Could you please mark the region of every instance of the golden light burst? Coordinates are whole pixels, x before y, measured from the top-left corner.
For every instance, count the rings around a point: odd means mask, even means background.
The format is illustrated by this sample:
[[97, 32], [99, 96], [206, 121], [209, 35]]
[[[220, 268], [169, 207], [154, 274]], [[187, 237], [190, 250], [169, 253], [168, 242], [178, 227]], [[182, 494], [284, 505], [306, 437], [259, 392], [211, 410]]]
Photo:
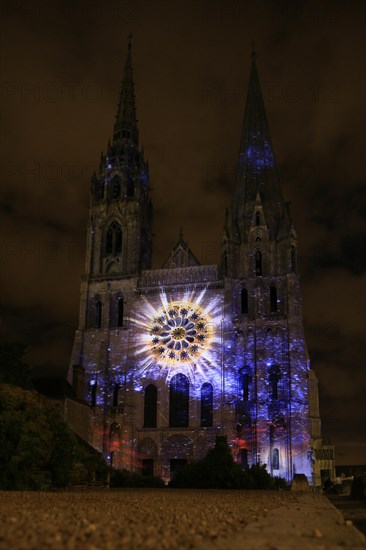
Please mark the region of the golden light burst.
[[169, 303], [167, 308], [161, 307], [157, 315], [151, 319], [149, 330], [151, 337], [151, 351], [159, 363], [172, 364], [178, 364], [196, 361], [201, 355], [203, 351], [209, 348], [213, 335], [214, 330], [209, 315], [204, 311], [202, 307], [195, 303], [186, 301], [175, 301]]

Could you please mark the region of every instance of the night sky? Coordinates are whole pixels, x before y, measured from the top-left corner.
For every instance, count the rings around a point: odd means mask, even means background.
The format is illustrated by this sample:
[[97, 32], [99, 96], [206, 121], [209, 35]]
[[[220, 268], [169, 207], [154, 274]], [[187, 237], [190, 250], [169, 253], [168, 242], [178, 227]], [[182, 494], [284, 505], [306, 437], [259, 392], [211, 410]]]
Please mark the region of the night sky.
[[25, 341], [31, 347], [26, 359], [42, 373], [65, 373], [78, 320], [80, 274], [84, 272], [86, 231], [89, 201], [89, 180], [112, 133], [129, 34], [133, 33], [132, 50], [140, 141], [149, 160], [154, 214], [154, 267], [160, 267], [178, 238], [180, 224], [192, 250], [202, 263], [218, 262], [225, 208], [231, 201], [250, 66], [251, 42], [256, 44], [257, 64], [285, 200], [289, 201], [298, 236], [306, 338], [311, 361], [319, 380], [323, 436], [335, 442], [337, 464], [366, 464], [365, 421], [365, 233], [365, 76], [364, 3], [360, 1], [168, 1], [12, 2], [3, 2], [1, 45], [1, 279], [1, 339]]

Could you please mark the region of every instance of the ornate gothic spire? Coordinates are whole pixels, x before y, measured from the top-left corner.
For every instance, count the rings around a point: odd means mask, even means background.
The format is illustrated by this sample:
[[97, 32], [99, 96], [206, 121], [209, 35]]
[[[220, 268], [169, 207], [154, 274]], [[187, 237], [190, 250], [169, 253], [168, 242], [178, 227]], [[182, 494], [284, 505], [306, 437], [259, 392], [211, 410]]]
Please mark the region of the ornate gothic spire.
[[135, 98], [131, 52], [131, 40], [132, 36], [130, 33], [129, 37], [127, 58], [126, 61], [119, 99], [118, 109], [116, 117], [116, 121], [114, 126], [113, 139], [113, 143], [120, 141], [138, 146], [138, 134], [136, 114]]
[[284, 209], [284, 204], [278, 178], [262, 93], [256, 65], [256, 57], [253, 49], [251, 55], [252, 61], [242, 133], [237, 171], [236, 184], [233, 200], [233, 213], [235, 226], [242, 230], [250, 225], [253, 215], [254, 204], [258, 195], [263, 206], [265, 218], [269, 229], [276, 229]]

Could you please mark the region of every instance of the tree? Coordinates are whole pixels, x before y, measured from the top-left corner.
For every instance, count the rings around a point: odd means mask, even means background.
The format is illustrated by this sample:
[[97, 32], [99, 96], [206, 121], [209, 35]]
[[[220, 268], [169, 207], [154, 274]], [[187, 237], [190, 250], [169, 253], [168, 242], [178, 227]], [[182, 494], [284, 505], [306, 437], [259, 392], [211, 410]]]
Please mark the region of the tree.
[[32, 389], [31, 374], [31, 367], [23, 361], [23, 357], [27, 350], [27, 345], [18, 342], [14, 343], [7, 342], [7, 343], [0, 343], [0, 383], [10, 384], [28, 389]]
[[51, 456], [53, 446], [51, 430], [44, 410], [35, 392], [7, 385], [1, 384], [0, 389], [0, 484], [2, 489], [37, 489], [48, 486], [50, 482], [49, 475], [44, 469]]
[[58, 412], [52, 407], [48, 406], [48, 424], [52, 434], [52, 450], [50, 458], [47, 464], [47, 469], [50, 471], [52, 484], [55, 487], [63, 487], [68, 485], [72, 478], [73, 467], [77, 454], [77, 441], [73, 432], [60, 416]]
[[235, 462], [225, 436], [217, 436], [214, 448], [210, 450], [204, 459], [198, 462], [187, 465], [177, 471], [173, 479], [170, 483], [170, 487], [209, 488], [220, 488], [224, 489], [243, 488], [243, 471], [240, 465]]
[[70, 484], [91, 481], [94, 475], [105, 476], [107, 466], [100, 455], [84, 444], [78, 439], [56, 409], [47, 403], [33, 388], [31, 380], [31, 368], [22, 360], [27, 347], [20, 343], [2, 343], [0, 347], [0, 489], [36, 489], [65, 486]]
[[281, 489], [286, 488], [286, 483], [284, 479], [280, 478], [272, 478], [266, 469], [266, 465], [255, 464], [250, 467], [242, 468], [239, 464], [235, 462], [225, 436], [218, 436], [216, 439], [215, 447], [209, 451], [204, 459], [194, 463], [188, 464], [177, 471], [169, 486], [176, 488], [209, 488], [232, 489]]

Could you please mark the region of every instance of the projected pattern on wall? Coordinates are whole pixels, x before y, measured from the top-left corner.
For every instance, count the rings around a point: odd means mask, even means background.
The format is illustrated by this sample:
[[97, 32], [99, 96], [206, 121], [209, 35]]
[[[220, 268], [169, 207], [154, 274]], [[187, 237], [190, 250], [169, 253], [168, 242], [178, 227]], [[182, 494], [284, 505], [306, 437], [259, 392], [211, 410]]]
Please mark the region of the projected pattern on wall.
[[[92, 413], [90, 442], [116, 467], [160, 475], [168, 482], [177, 464], [201, 459], [213, 445], [216, 434], [226, 435], [234, 457], [242, 466], [266, 463], [271, 473], [291, 480], [294, 473], [305, 473], [309, 480], [319, 484], [320, 472], [314, 473], [313, 448], [320, 445], [320, 426], [315, 379], [310, 404], [308, 385], [310, 371], [303, 331], [300, 284], [296, 264], [297, 239], [290, 213], [281, 193], [254, 56], [252, 62], [237, 173], [231, 207], [225, 217], [221, 261], [217, 264], [201, 265], [180, 233], [178, 241], [160, 269], [152, 269], [152, 210], [147, 164], [139, 147], [131, 57], [130, 43], [112, 142], [100, 162], [99, 174], [93, 177], [87, 248], [87, 275], [82, 282], [80, 320], [70, 365], [70, 376], [80, 399], [88, 400]], [[112, 176], [113, 186], [104, 186]]]

